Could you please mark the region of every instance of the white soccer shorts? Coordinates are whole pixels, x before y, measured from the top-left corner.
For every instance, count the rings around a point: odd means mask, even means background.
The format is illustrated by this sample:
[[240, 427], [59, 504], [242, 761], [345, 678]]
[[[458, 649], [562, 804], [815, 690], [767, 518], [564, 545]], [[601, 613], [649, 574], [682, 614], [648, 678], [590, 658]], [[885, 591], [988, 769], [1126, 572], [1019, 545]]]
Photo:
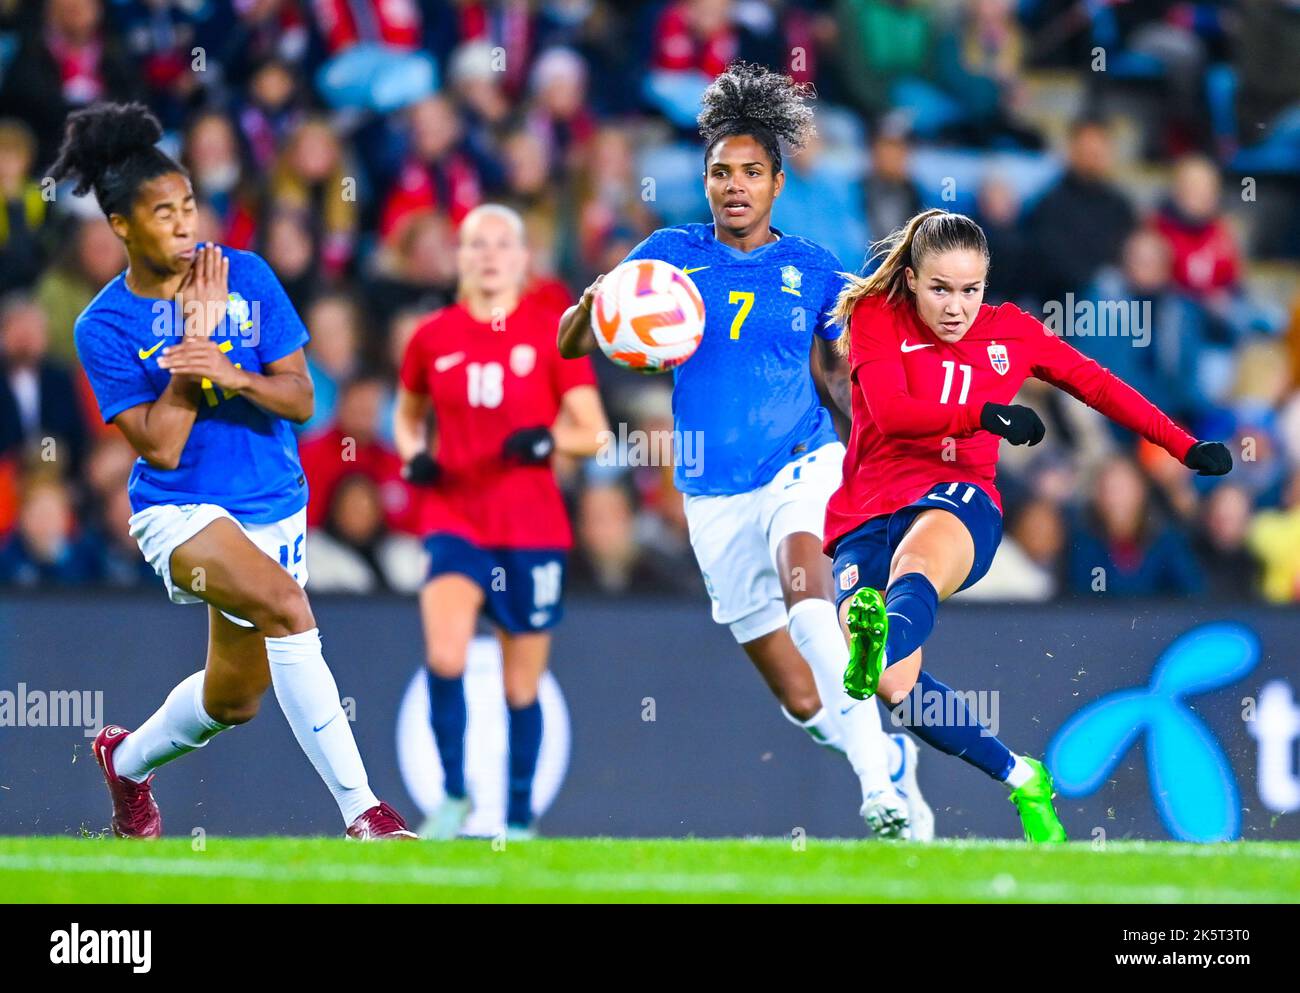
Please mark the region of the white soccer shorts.
[[[170, 600], [182, 604], [203, 602], [201, 598], [175, 583], [171, 574], [170, 558], [176, 549], [217, 519], [230, 518], [260, 550], [286, 569], [300, 587], [305, 587], [308, 577], [306, 550], [306, 507], [278, 522], [261, 525], [244, 525], [225, 509], [214, 504], [154, 505], [132, 515], [128, 523], [130, 533], [136, 540], [145, 559], [163, 581]], [[252, 627], [252, 623], [222, 611], [223, 615], [240, 626]]]
[[827, 501], [841, 483], [845, 447], [836, 440], [787, 464], [768, 484], [756, 490], [736, 495], [688, 495], [684, 502], [691, 543], [712, 601], [713, 620], [729, 626], [737, 642], [743, 644], [786, 626], [787, 617], [776, 567], [776, 552], [782, 540], [792, 533], [807, 532], [822, 537]]

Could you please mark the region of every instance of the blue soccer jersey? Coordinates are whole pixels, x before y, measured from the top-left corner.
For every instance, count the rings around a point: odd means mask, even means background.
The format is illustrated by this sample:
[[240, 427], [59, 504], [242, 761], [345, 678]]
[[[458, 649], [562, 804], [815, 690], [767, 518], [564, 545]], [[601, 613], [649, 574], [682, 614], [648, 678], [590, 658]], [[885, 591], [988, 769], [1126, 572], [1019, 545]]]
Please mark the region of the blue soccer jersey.
[[694, 355], [674, 372], [673, 408], [676, 432], [689, 432], [697, 457], [677, 460], [675, 486], [685, 494], [735, 494], [752, 491], [771, 481], [788, 462], [837, 438], [829, 412], [819, 402], [809, 363], [813, 335], [832, 341], [841, 331], [829, 318], [843, 281], [837, 259], [815, 243], [790, 234], [746, 254], [716, 240], [712, 224], [692, 224], [655, 231], [629, 254], [628, 259], [659, 259], [684, 270], [698, 287], [704, 301], [706, 322], [702, 340]]
[[[308, 491], [298, 455], [296, 438], [288, 421], [204, 381], [198, 414], [175, 470], [156, 469], [141, 458], [134, 465], [128, 488], [133, 511], [160, 504], [214, 503], [245, 524], [269, 524], [285, 519], [307, 504]], [[132, 406], [156, 400], [169, 384], [170, 373], [156, 364], [162, 349], [179, 341], [180, 324], [173, 301], [138, 296], [127, 288], [124, 272], [108, 283], [80, 315], [75, 326], [75, 343], [105, 423]], [[308, 333], [268, 264], [254, 253], [222, 248], [229, 259], [229, 296], [227, 320], [220, 330], [220, 346], [235, 365], [254, 372], [304, 346]]]

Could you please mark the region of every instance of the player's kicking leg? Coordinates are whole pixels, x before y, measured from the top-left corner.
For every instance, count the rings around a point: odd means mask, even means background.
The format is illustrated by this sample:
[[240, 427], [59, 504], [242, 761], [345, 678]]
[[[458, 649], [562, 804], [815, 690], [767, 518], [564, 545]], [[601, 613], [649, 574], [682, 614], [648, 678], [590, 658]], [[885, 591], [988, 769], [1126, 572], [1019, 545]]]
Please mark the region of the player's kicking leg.
[[[333, 678], [324, 661], [319, 634], [305, 594], [289, 574], [252, 542], [232, 519], [217, 519], [171, 552], [170, 569], [183, 585], [220, 612], [247, 620], [257, 631], [230, 630], [241, 627], [221, 616], [213, 624], [207, 668], [178, 684], [160, 709], [134, 733], [104, 734], [96, 742], [96, 756], [104, 770], [115, 805], [114, 826], [135, 837], [158, 836], [162, 826], [126, 815], [142, 810], [141, 787], [148, 788], [155, 768], [199, 746], [228, 726], [248, 720], [255, 713], [262, 693], [271, 684], [297, 740], [338, 803], [349, 837], [359, 839], [414, 838], [395, 811], [373, 795]], [[119, 812], [119, 799], [129, 808]]]
[[[941, 751], [960, 758], [1011, 788], [1010, 800], [1017, 807], [1028, 842], [1062, 842], [1067, 836], [1051, 803], [1055, 793], [1050, 774], [1041, 761], [1012, 752], [971, 713], [963, 693], [957, 692], [921, 668], [922, 650], [917, 649], [901, 663], [882, 666], [877, 695], [917, 737]], [[874, 645], [888, 632], [889, 618], [885, 618], [883, 633], [865, 607], [880, 595], [874, 590], [860, 590], [843, 606], [844, 623], [856, 657], [870, 656], [883, 651]], [[943, 706], [930, 708], [923, 702], [941, 698]], [[851, 684], [851, 671], [845, 671], [846, 690]], [[936, 721], [926, 716], [929, 711], [939, 715]]]
[[[944, 510], [929, 510], [919, 515], [894, 553], [887, 598], [868, 586], [858, 590], [842, 604], [841, 615], [850, 644], [851, 663], [845, 674], [846, 690], [868, 696], [874, 692], [891, 711], [907, 714], [906, 726], [923, 741], [976, 767], [1011, 788], [1010, 798], [1020, 816], [1027, 841], [1062, 842], [1067, 837], [1051, 803], [1054, 790], [1049, 772], [1038, 760], [1014, 754], [971, 713], [964, 697], [923, 670], [921, 645], [932, 629], [939, 601], [956, 592], [970, 572], [973, 550], [971, 535], [960, 519]], [[922, 701], [942, 699], [942, 707], [915, 706], [914, 688]]]

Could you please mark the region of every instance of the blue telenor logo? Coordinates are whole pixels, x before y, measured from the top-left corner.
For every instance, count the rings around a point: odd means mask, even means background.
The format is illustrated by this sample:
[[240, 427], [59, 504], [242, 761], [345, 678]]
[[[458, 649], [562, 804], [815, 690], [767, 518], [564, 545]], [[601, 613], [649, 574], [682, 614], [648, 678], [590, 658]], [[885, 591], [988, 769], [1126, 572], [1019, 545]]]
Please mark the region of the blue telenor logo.
[[1156, 809], [1170, 835], [1180, 840], [1199, 842], [1233, 841], [1240, 833], [1241, 805], [1237, 784], [1230, 764], [1217, 740], [1199, 717], [1194, 714], [1184, 698], [1231, 684], [1252, 671], [1259, 661], [1260, 647], [1256, 634], [1242, 624], [1223, 622], [1201, 626], [1180, 636], [1160, 655], [1147, 687], [1114, 692], [1080, 710], [1061, 727], [1047, 749], [1046, 760], [1061, 794], [1080, 797], [1097, 791], [1142, 732], [1147, 733], [1146, 748], [1150, 785]]

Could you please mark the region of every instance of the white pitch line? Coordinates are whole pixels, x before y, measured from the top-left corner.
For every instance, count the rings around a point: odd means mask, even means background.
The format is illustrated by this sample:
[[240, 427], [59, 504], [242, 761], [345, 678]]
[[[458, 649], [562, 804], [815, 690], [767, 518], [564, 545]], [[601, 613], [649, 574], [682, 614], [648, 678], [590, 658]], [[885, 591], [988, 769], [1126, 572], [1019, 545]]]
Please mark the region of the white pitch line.
[[[947, 850], [982, 851], [1018, 851], [1022, 853], [1052, 853], [1063, 852], [1073, 855], [1122, 856], [1142, 856], [1161, 857], [1171, 855], [1182, 857], [1213, 858], [1227, 855], [1235, 859], [1245, 857], [1273, 860], [1300, 860], [1300, 848], [1290, 841], [1246, 841], [1207, 844], [1190, 842], [1152, 841], [1127, 839], [1108, 841], [1102, 849], [1092, 849], [1089, 842], [1073, 841], [1068, 848], [1036, 848], [1018, 840], [962, 839], [953, 838], [915, 846], [915, 853], [923, 855], [929, 852]], [[840, 844], [838, 839], [819, 839], [820, 844]], [[843, 843], [847, 848], [861, 843], [850, 840]]]
[[[745, 893], [792, 897], [838, 896], [851, 899], [856, 888], [864, 899], [914, 900], [919, 896], [916, 881], [908, 878], [837, 878], [770, 877], [758, 888], [751, 878], [737, 873], [704, 875], [684, 873], [561, 873], [548, 870], [496, 870], [426, 866], [391, 866], [318, 863], [308, 866], [277, 865], [196, 855], [191, 862], [154, 858], [0, 855], [0, 871], [198, 878], [222, 878], [301, 883], [408, 885], [449, 888], [509, 888], [531, 890], [574, 890], [590, 893], [651, 893], [706, 897], [710, 894]], [[1275, 894], [1208, 887], [1186, 888], [1174, 885], [1072, 884], [1016, 880], [1010, 873], [1000, 873], [990, 880], [948, 882], [936, 891], [941, 899], [954, 901], [1005, 900], [1013, 897], [1032, 902], [1212, 902], [1260, 903], [1283, 898]]]

